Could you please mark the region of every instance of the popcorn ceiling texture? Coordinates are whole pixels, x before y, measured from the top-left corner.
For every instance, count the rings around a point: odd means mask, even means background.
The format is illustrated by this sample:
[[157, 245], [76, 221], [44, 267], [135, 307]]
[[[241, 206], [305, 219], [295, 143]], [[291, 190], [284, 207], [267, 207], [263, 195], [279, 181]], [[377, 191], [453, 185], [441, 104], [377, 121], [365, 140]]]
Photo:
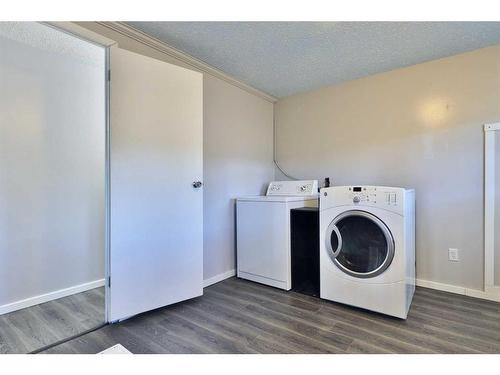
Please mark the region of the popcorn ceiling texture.
[[329, 85], [461, 53], [500, 43], [500, 22], [128, 22], [129, 25], [197, 58], [250, 85], [276, 97], [283, 97]]
[[46, 25], [34, 22], [0, 22], [0, 37], [35, 48], [40, 50], [59, 55], [86, 65], [104, 69], [104, 59], [105, 51], [102, 47], [80, 40], [69, 34], [55, 29]]

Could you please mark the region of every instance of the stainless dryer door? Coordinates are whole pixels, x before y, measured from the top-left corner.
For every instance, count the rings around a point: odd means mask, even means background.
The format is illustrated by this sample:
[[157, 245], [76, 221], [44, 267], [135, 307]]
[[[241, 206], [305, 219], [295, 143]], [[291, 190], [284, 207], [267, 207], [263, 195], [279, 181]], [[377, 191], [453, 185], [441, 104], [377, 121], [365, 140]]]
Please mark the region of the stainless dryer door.
[[326, 236], [326, 248], [330, 257], [336, 266], [348, 275], [359, 278], [370, 278], [382, 274], [390, 265], [394, 256], [394, 239], [388, 227], [377, 217], [369, 212], [358, 210], [350, 210], [339, 215], [332, 221], [327, 229]]

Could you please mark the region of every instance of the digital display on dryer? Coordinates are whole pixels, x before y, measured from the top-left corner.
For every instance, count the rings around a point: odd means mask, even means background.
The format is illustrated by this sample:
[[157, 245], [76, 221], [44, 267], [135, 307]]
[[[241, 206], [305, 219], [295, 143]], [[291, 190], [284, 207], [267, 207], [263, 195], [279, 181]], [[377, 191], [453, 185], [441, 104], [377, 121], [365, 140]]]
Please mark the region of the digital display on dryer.
[[362, 188], [360, 187], [353, 187], [353, 192], [361, 192], [362, 190]]

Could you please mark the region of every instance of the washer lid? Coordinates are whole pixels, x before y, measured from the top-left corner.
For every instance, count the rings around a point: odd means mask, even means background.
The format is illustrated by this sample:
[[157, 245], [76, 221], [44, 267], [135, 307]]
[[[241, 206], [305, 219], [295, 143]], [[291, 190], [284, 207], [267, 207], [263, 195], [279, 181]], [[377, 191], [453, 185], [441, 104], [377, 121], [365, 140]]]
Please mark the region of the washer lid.
[[289, 202], [302, 201], [317, 200], [319, 195], [315, 195], [313, 196], [251, 196], [241, 197], [237, 198], [237, 201], [244, 201], [265, 202]]

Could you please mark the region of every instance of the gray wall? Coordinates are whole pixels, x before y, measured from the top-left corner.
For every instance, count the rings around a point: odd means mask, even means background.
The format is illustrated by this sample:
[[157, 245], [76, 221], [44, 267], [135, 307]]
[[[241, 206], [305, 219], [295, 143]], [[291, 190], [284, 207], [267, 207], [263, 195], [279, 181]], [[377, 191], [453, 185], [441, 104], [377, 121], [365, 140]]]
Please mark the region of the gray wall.
[[273, 105], [232, 85], [208, 75], [204, 76], [204, 178], [205, 182], [204, 193], [204, 275], [206, 279], [235, 268], [235, 218], [234, 199], [239, 196], [261, 194], [273, 176], [274, 171], [272, 161], [273, 150], [272, 145], [272, 137]]
[[[356, 80], [279, 100], [275, 106], [277, 129], [277, 153], [279, 162], [290, 174], [305, 178], [322, 178], [329, 175], [334, 185], [367, 184], [411, 187], [416, 188], [417, 278], [476, 289], [483, 288], [483, 123], [500, 122], [500, 45]], [[459, 248], [461, 261], [457, 263], [447, 261], [449, 247]]]
[[103, 49], [39, 24], [31, 23], [0, 23], [0, 181], [0, 306], [48, 293], [104, 279], [104, 177], [105, 102], [104, 87], [105, 57]]
[[[261, 98], [211, 75], [204, 73], [204, 200], [204, 276], [205, 280], [232, 270], [235, 266], [234, 199], [240, 195], [262, 194], [264, 185], [274, 178], [274, 171], [272, 159], [273, 141], [272, 137], [273, 115], [273, 104]], [[77, 24], [119, 43], [118, 47], [191, 69], [192, 67], [172, 57], [101, 25], [91, 22], [82, 22]]]

